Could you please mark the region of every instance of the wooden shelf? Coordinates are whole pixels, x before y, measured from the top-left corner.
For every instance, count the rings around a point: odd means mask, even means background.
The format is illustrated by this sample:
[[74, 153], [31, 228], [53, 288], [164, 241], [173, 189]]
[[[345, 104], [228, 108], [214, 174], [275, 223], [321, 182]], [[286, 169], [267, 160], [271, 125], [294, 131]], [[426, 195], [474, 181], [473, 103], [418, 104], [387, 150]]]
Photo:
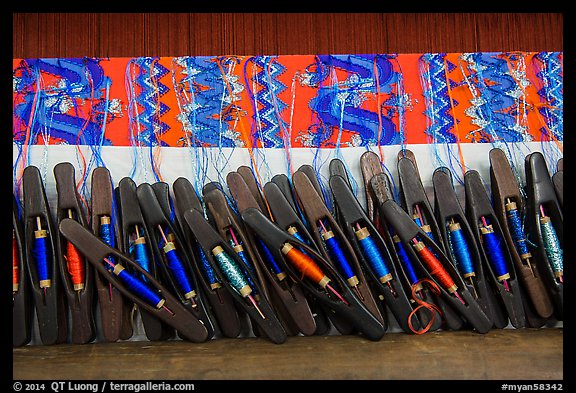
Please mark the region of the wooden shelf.
[[285, 343], [277, 345], [263, 338], [216, 339], [199, 344], [176, 340], [165, 342], [132, 341], [78, 345], [30, 346], [13, 349], [13, 379], [18, 380], [121, 380], [125, 379], [152, 380], [182, 379], [189, 380], [324, 380], [334, 379], [363, 380], [414, 380], [419, 379], [468, 380], [472, 379], [493, 380], [563, 380], [563, 328], [543, 328], [539, 329], [503, 329], [481, 334], [470, 331], [449, 331], [431, 332], [421, 335], [411, 335], [403, 333], [387, 333], [382, 340], [375, 342], [353, 335], [304, 336], [290, 337]]

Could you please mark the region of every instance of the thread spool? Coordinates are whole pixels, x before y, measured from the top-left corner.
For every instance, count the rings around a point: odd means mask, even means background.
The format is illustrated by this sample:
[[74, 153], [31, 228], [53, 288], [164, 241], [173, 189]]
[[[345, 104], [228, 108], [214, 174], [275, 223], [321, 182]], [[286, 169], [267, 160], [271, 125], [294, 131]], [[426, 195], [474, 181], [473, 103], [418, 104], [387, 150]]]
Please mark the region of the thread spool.
[[475, 275], [474, 267], [471, 255], [460, 224], [456, 222], [449, 223], [450, 240], [454, 254], [455, 260], [464, 278], [474, 277]]
[[297, 270], [301, 272], [303, 277], [306, 277], [321, 287], [330, 291], [338, 297], [343, 303], [348, 304], [348, 302], [329, 284], [331, 280], [327, 277], [321, 269], [309, 255], [294, 247], [290, 243], [286, 243], [281, 247], [281, 252], [285, 255], [289, 262], [295, 266]]
[[[114, 247], [114, 241], [112, 228], [111, 221], [111, 217], [104, 215], [99, 217], [99, 237], [107, 244], [112, 247]], [[109, 270], [112, 270], [112, 267], [105, 263], [105, 267]], [[112, 256], [108, 257], [114, 264], [114, 260]]]
[[371, 236], [370, 233], [366, 227], [363, 227], [356, 231], [355, 234], [365, 257], [368, 260], [380, 282], [384, 284], [393, 279], [392, 275], [389, 270], [383, 257]]
[[542, 205], [541, 208], [540, 225], [545, 251], [556, 278], [561, 282], [563, 282], [563, 253], [559, 239], [554, 228], [550, 217], [545, 215]]
[[220, 268], [232, 286], [239, 292], [242, 297], [245, 297], [252, 293], [252, 290], [246, 279], [242, 273], [239, 267], [236, 263], [230, 256], [226, 254], [224, 250], [220, 245], [212, 249], [212, 252], [216, 259]]
[[[135, 262], [146, 271], [150, 273], [151, 272], [150, 259], [147, 247], [146, 240], [144, 236], [138, 236], [132, 244], [130, 248], [130, 252], [132, 255]], [[146, 282], [149, 279], [142, 275], [142, 279]]]
[[262, 318], [267, 319], [252, 296], [251, 297], [252, 290], [246, 278], [237, 264], [224, 250], [221, 246], [216, 246], [211, 250], [221, 270], [228, 280], [233, 288], [244, 298], [248, 298], [259, 313]]
[[164, 252], [167, 260], [167, 264], [169, 269], [172, 273], [174, 277], [176, 282], [183, 294], [184, 298], [188, 300], [192, 300], [196, 295], [196, 291], [193, 289], [189, 278], [182, 262], [176, 251], [176, 248], [173, 242], [167, 241], [163, 247]]
[[516, 203], [512, 201], [508, 201], [505, 205], [506, 214], [508, 219], [509, 227], [512, 233], [512, 237], [514, 241], [521, 259], [525, 260], [529, 265], [529, 261], [532, 256], [528, 248], [527, 241], [517, 207]]
[[48, 240], [47, 238], [48, 234], [47, 230], [42, 229], [41, 224], [41, 218], [37, 216], [37, 230], [34, 231], [34, 242], [33, 253], [36, 265], [38, 279], [40, 288], [47, 288], [51, 287], [52, 282], [50, 274], [48, 256]]
[[413, 245], [421, 260], [428, 269], [431, 275], [437, 279], [441, 286], [450, 293], [453, 294], [464, 304], [464, 302], [457, 291], [458, 287], [440, 262], [428, 247], [422, 242], [415, 239]]
[[418, 292], [423, 289], [422, 283], [419, 283], [420, 280], [417, 275], [413, 265], [398, 235], [393, 235], [392, 238], [395, 244], [397, 254], [406, 274], [410, 284], [414, 288], [414, 292]]
[[279, 281], [281, 281], [285, 279], [287, 275], [282, 270], [276, 261], [274, 256], [264, 242], [259, 238], [257, 238], [258, 243], [263, 253], [263, 258], [272, 269]]
[[488, 252], [489, 261], [495, 272], [496, 277], [498, 281], [503, 282], [508, 291], [507, 280], [510, 279], [510, 274], [506, 265], [505, 254], [501, 239], [498, 238], [494, 230], [492, 225], [488, 225], [485, 218], [482, 216], [483, 224], [480, 229], [484, 243]]
[[210, 264], [202, 248], [199, 247], [198, 250], [202, 268], [209, 283], [212, 290], [216, 289], [221, 288], [221, 284], [218, 279], [214, 270]]
[[165, 300], [159, 296], [159, 294], [154, 291], [150, 288], [143, 282], [139, 281], [136, 277], [130, 274], [122, 265], [116, 264], [113, 268], [113, 273], [121, 279], [128, 288], [151, 305], [158, 309], [162, 308], [164, 306]]
[[325, 230], [321, 235], [326, 245], [328, 252], [332, 258], [340, 268], [348, 283], [350, 287], [355, 287], [360, 283], [352, 268], [348, 262], [343, 250], [340, 244], [332, 231]]
[[[242, 245], [240, 244], [235, 244], [235, 246], [233, 240], [232, 242], [232, 246], [237, 255], [238, 255], [243, 262], [247, 269], [255, 276], [255, 272], [253, 267], [251, 263], [250, 263]], [[252, 280], [248, 274], [246, 274], [246, 271], [244, 267], [240, 267], [245, 274], [246, 278], [251, 286], [254, 287], [254, 284]]]
[[13, 294], [17, 293], [19, 289], [20, 271], [20, 262], [18, 244], [16, 238], [14, 228], [13, 230], [13, 239], [12, 243], [13, 257]]

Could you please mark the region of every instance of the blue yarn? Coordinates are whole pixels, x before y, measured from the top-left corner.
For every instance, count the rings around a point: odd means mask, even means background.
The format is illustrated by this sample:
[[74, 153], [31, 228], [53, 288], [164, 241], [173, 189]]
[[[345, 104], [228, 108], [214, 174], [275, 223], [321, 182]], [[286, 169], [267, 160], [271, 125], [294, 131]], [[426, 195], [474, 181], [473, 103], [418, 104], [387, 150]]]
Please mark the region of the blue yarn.
[[[99, 230], [100, 228], [100, 234], [99, 232], [100, 237], [105, 243], [114, 248], [114, 237], [112, 236], [111, 225], [112, 224], [101, 224]], [[113, 270], [113, 267], [106, 263], [105, 266], [109, 271]], [[111, 254], [108, 258], [110, 262], [114, 263], [114, 258]]]
[[[130, 252], [135, 262], [146, 271], [150, 273], [150, 259], [147, 248], [145, 243], [140, 243], [134, 244], [130, 247]], [[143, 280], [147, 281], [146, 277], [142, 276]]]
[[342, 249], [339, 243], [335, 237], [333, 237], [324, 240], [327, 247], [328, 251], [332, 258], [337, 264], [341, 269], [346, 279], [352, 278], [355, 274], [352, 269], [346, 258]]
[[527, 244], [521, 220], [517, 209], [512, 209], [507, 212], [508, 223], [512, 233], [512, 237], [517, 247], [519, 255], [529, 254], [529, 250]]
[[472, 259], [468, 245], [461, 229], [455, 230], [450, 230], [450, 242], [452, 249], [455, 261], [457, 266], [463, 275], [474, 273], [474, 267]]
[[153, 306], [156, 307], [162, 299], [159, 294], [147, 286], [144, 282], [140, 281], [134, 276], [133, 276], [125, 269], [117, 274], [119, 278], [123, 281], [126, 286], [137, 295], [142, 298], [148, 303]]
[[207, 259], [206, 255], [201, 247], [198, 247], [198, 250], [202, 267], [209, 284], [214, 284], [219, 283], [219, 281], [214, 270]]
[[165, 253], [168, 262], [167, 264], [183, 294], [187, 294], [193, 291], [193, 287], [182, 262], [175, 250], [171, 250]]
[[413, 285], [419, 281], [418, 276], [417, 276], [411, 261], [406, 252], [405, 248], [401, 242], [396, 242], [397, 253], [402, 264], [405, 272], [411, 285]]
[[247, 271], [248, 270], [252, 275], [256, 275], [253, 267], [251, 263], [249, 263], [247, 256], [245, 251], [241, 251], [236, 254], [241, 258], [244, 263], [245, 266], [240, 266], [243, 273], [251, 288], [253, 288], [254, 292], [256, 292], [254, 289], [255, 287], [254, 283]]
[[268, 264], [270, 264], [275, 274], [279, 274], [283, 273], [282, 269], [280, 268], [271, 252], [264, 242], [259, 238], [258, 239], [258, 243], [260, 247], [264, 254], [265, 260]]
[[493, 232], [483, 234], [483, 239], [484, 239], [490, 262], [496, 274], [496, 277], [504, 276], [504, 275], [508, 274], [504, 252], [501, 239]]
[[35, 238], [34, 243], [33, 254], [36, 262], [37, 274], [39, 281], [50, 280], [51, 278], [49, 269], [48, 252], [47, 237], [41, 237], [39, 238]]
[[371, 237], [372, 236], [368, 236], [363, 239], [359, 241], [361, 247], [364, 255], [372, 267], [375, 272], [377, 277], [381, 278], [391, 273], [390, 272], [382, 255], [378, 249], [374, 241]]

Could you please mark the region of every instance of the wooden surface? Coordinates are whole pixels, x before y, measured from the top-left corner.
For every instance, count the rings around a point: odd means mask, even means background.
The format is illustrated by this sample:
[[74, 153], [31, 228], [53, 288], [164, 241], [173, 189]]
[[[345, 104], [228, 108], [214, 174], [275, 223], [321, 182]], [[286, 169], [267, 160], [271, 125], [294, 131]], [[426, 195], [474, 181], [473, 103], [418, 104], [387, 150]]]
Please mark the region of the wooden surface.
[[561, 13], [175, 13], [13, 13], [13, 57], [107, 57], [225, 55], [324, 54], [346, 54], [497, 51], [563, 51], [563, 18]]
[[355, 335], [343, 336], [339, 335], [302, 337], [289, 337], [284, 344], [278, 345], [261, 338], [218, 339], [199, 344], [181, 341], [161, 342], [121, 342], [109, 344], [31, 346], [13, 349], [13, 379], [68, 380], [136, 379], [140, 380], [173, 379], [202, 380], [320, 380], [341, 379], [376, 380], [425, 379], [448, 380], [563, 380], [563, 328], [547, 328], [542, 329], [494, 330], [484, 335], [469, 331], [447, 331], [413, 335], [402, 333], [387, 333], [382, 340], [374, 342]]

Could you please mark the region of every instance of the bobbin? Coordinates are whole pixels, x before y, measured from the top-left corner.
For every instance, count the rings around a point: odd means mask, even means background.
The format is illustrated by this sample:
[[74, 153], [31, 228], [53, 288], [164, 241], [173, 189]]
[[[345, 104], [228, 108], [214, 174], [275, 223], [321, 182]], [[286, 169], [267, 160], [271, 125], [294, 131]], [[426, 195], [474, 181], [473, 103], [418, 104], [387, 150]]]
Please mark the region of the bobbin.
[[[399, 195], [401, 202], [400, 204], [409, 215], [412, 216], [414, 209], [418, 206], [425, 224], [434, 238], [436, 244], [444, 254], [446, 251], [443, 244], [440, 230], [434, 215], [433, 209], [426, 193], [418, 170], [416, 158], [411, 150], [404, 149], [398, 152], [397, 166], [399, 182]], [[448, 306], [446, 309], [441, 301], [439, 305], [442, 310], [447, 326], [453, 330], [458, 330], [462, 328], [463, 324], [461, 318], [452, 318], [456, 315]]]
[[252, 321], [257, 324], [260, 328], [271, 341], [277, 344], [285, 342], [287, 335], [280, 321], [272, 308], [264, 296], [255, 296], [255, 301], [259, 309], [249, 303], [244, 299], [245, 293], [239, 293], [234, 289], [218, 264], [215, 260], [214, 250], [218, 248], [218, 252], [224, 252], [235, 262], [237, 266], [242, 266], [243, 273], [249, 276], [256, 293], [262, 293], [262, 289], [258, 284], [256, 278], [235, 251], [206, 220], [200, 211], [194, 209], [190, 209], [184, 212], [184, 217], [187, 224], [198, 241], [211, 265], [214, 269], [224, 285], [238, 305], [244, 309], [250, 316]]
[[544, 206], [559, 239], [561, 247], [563, 242], [563, 215], [543, 154], [539, 152], [533, 152], [526, 157], [525, 165], [527, 203], [526, 213], [527, 217], [526, 225], [529, 233], [533, 234], [530, 239], [536, 246], [534, 250], [534, 255], [540, 271], [542, 275], [554, 307], [554, 317], [559, 320], [563, 320], [563, 283], [557, 281], [545, 249], [540, 226], [540, 206]]
[[[480, 306], [493, 323], [495, 328], [504, 328], [508, 323], [507, 315], [489, 287], [485, 275], [479, 248], [457, 196], [453, 185], [452, 174], [448, 167], [439, 167], [434, 171], [432, 179], [435, 199], [434, 210], [437, 221], [440, 225], [441, 239], [444, 243], [445, 250], [450, 250], [450, 229], [446, 224], [452, 219], [462, 232], [474, 268], [473, 285], [466, 279], [460, 270], [456, 268], [468, 289], [475, 297]], [[445, 253], [456, 267], [457, 262], [451, 252]]]
[[[68, 271], [66, 255], [66, 240], [59, 235], [57, 243], [57, 255], [64, 292], [67, 297], [68, 310], [71, 316], [71, 323], [70, 327], [72, 343], [83, 344], [92, 341], [96, 336], [96, 331], [93, 313], [94, 301], [93, 297], [94, 285], [93, 277], [94, 273], [92, 268], [84, 258], [81, 262], [85, 273], [85, 281], [82, 288], [73, 283]], [[56, 183], [57, 199], [56, 222], [57, 226], [65, 218], [73, 218], [86, 228], [86, 221], [76, 188], [74, 166], [68, 162], [63, 162], [56, 165], [53, 170]]]
[[[129, 339], [133, 335], [132, 322], [130, 317], [131, 305], [124, 296], [105, 279], [103, 275], [95, 271], [94, 279], [97, 292], [102, 334], [103, 338], [109, 342]], [[118, 217], [113, 205], [114, 189], [109, 170], [104, 167], [98, 167], [93, 170], [91, 180], [91, 230], [98, 237], [103, 220], [109, 220], [110, 226], [115, 222], [111, 219]], [[122, 245], [119, 235], [119, 226], [114, 224], [111, 230], [116, 240], [115, 247], [121, 250]]]
[[526, 315], [524, 310], [523, 297], [522, 291], [519, 284], [514, 263], [512, 259], [508, 245], [505, 241], [501, 243], [504, 254], [503, 255], [511, 277], [507, 280], [510, 290], [508, 291], [501, 281], [497, 279], [496, 273], [488, 260], [488, 252], [481, 239], [481, 232], [479, 225], [482, 217], [488, 219], [496, 234], [503, 237], [503, 230], [492, 206], [489, 195], [478, 172], [474, 170], [469, 170], [464, 174], [465, 192], [465, 210], [467, 219], [483, 259], [487, 279], [489, 279], [491, 284], [496, 290], [505, 307], [509, 319], [512, 325], [517, 328], [525, 327], [526, 323]]
[[[339, 213], [339, 221], [342, 228], [353, 247], [363, 267], [369, 274], [372, 284], [384, 298], [384, 305], [388, 307], [396, 319], [401, 328], [407, 333], [411, 332], [409, 321], [412, 317], [412, 325], [415, 329], [419, 329], [419, 321], [414, 317], [409, 316], [413, 310], [401, 281], [388, 247], [377, 229], [369, 219], [352, 192], [349, 182], [340, 175], [332, 174], [329, 181], [335, 204]], [[358, 236], [359, 232], [364, 237], [369, 236], [374, 242], [378, 250], [382, 255], [389, 271], [390, 279], [386, 284], [379, 280], [366, 255], [362, 252]], [[362, 229], [356, 233], [354, 224], [360, 224]]]
[[26, 261], [26, 256], [24, 240], [24, 231], [22, 222], [19, 216], [17, 197], [13, 193], [13, 209], [12, 220], [13, 236], [16, 243], [16, 249], [18, 260], [18, 269], [19, 273], [17, 283], [18, 287], [16, 292], [13, 291], [13, 347], [18, 347], [26, 345], [31, 341], [32, 319], [32, 315], [33, 307], [29, 280], [28, 267]]
[[[310, 232], [318, 245], [323, 245], [323, 240], [318, 225], [319, 220], [326, 220], [333, 234], [343, 247], [344, 254], [350, 264], [355, 275], [358, 281], [357, 288], [360, 294], [360, 299], [368, 310], [373, 313], [375, 317], [384, 327], [386, 324], [384, 318], [375, 300], [374, 295], [369, 286], [359, 261], [353, 248], [342, 229], [326, 206], [323, 199], [316, 191], [312, 181], [306, 173], [299, 170], [293, 174], [293, 185], [307, 220], [310, 227]], [[336, 267], [336, 261], [333, 260], [324, 246], [318, 246], [318, 248], [325, 259], [328, 260], [332, 267]]]
[[[375, 341], [380, 340], [384, 335], [386, 331], [381, 321], [373, 315], [350, 289], [346, 282], [325, 258], [313, 248], [295, 238], [272, 222], [256, 208], [247, 208], [242, 213], [242, 218], [248, 227], [255, 231], [265, 242], [292, 279], [300, 283], [303, 288], [315, 297], [330, 310], [330, 315], [335, 316], [337, 321], [346, 320], [352, 327], [351, 331], [358, 332], [369, 339]], [[319, 266], [326, 272], [338, 291], [347, 303], [333, 299], [324, 292], [306, 280], [301, 279], [301, 274], [286, 262], [282, 249], [286, 243], [296, 247], [310, 255]]]
[[[280, 319], [289, 335], [294, 335], [300, 332], [306, 335], [313, 335], [316, 330], [316, 324], [305, 295], [300, 285], [293, 280], [282, 279], [282, 285], [267, 266], [265, 259], [256, 243], [256, 239], [265, 240], [252, 230], [245, 230], [246, 242], [251, 245], [251, 256], [254, 263], [260, 265], [260, 269], [269, 288], [269, 301]], [[226, 178], [229, 189], [241, 215], [245, 209], [252, 207], [257, 209], [269, 217], [268, 208], [263, 212], [242, 176], [238, 172], [230, 171]], [[278, 262], [276, 257], [274, 262]]]
[[[378, 219], [380, 226], [380, 232], [386, 243], [389, 250], [393, 250], [390, 253], [398, 272], [400, 272], [400, 278], [407, 294], [411, 294], [412, 290], [408, 274], [400, 260], [400, 257], [396, 251], [395, 241], [391, 231], [390, 224], [386, 222], [384, 215], [380, 211], [380, 205], [389, 200], [393, 200], [391, 183], [387, 174], [380, 172], [372, 177], [369, 183], [369, 193], [373, 196], [373, 200], [375, 205], [375, 215]], [[422, 309], [416, 312], [417, 317], [420, 322], [421, 326], [428, 326], [428, 331], [434, 331], [442, 328], [444, 317], [436, 308], [449, 310], [447, 317], [459, 321], [461, 320], [456, 313], [444, 303], [441, 297], [435, 295], [428, 286], [417, 284], [421, 295], [424, 302], [431, 305], [427, 313]], [[395, 235], [395, 239], [400, 242], [399, 236]], [[411, 298], [411, 302], [416, 303], [416, 299]]]
[[[288, 188], [281, 189], [278, 185], [278, 177], [274, 183], [274, 177], [271, 182], [266, 183], [263, 188], [264, 194], [269, 206], [275, 222], [280, 228], [284, 228], [290, 235], [297, 236], [302, 240], [318, 251], [318, 246], [303, 221], [301, 216], [297, 212], [297, 207], [293, 198], [291, 203], [287, 196], [292, 197], [292, 189], [289, 183], [287, 184]], [[317, 299], [306, 292], [308, 303], [313, 314], [316, 325], [316, 329], [315, 334], [320, 335], [327, 334], [331, 327], [330, 321], [327, 315], [327, 311]], [[283, 175], [285, 179], [281, 180], [288, 182], [287, 176]]]
[[[219, 329], [220, 333], [226, 337], [238, 337], [242, 331], [242, 327], [240, 319], [232, 297], [229, 292], [223, 286], [211, 286], [204, 274], [200, 273], [198, 276], [198, 280], [204, 289], [204, 293], [212, 313], [215, 318], [215, 329]], [[189, 210], [195, 210], [203, 213], [204, 211], [200, 200], [192, 184], [186, 178], [180, 177], [173, 182], [174, 204], [174, 209], [177, 221], [182, 233], [185, 246], [190, 254], [194, 254], [194, 260], [198, 265], [196, 270], [201, 271], [201, 258], [198, 241], [185, 221], [184, 213]]]
[[[181, 302], [186, 307], [205, 325], [210, 339], [214, 334], [214, 326], [205, 303], [204, 294], [198, 284], [200, 274], [197, 263], [194, 258], [183, 245], [183, 240], [179, 227], [169, 219], [172, 214], [165, 214], [171, 211], [168, 191], [159, 194], [161, 198], [157, 197], [157, 191], [148, 183], [141, 183], [136, 190], [136, 194], [147, 228], [152, 247], [157, 256], [160, 268], [163, 272], [164, 283]], [[169, 235], [173, 236], [163, 247], [164, 253], [177, 252], [179, 258], [183, 265], [184, 272], [191, 281], [192, 290], [186, 293], [179, 287], [177, 278], [170, 269], [168, 260], [164, 258], [158, 246], [163, 238], [159, 233], [159, 228], [169, 231]], [[155, 187], [168, 188], [167, 184]]]
[[[395, 232], [402, 242], [409, 256], [421, 273], [438, 285], [442, 299], [473, 327], [479, 333], [486, 333], [491, 329], [492, 323], [469, 292], [462, 279], [446, 256], [437, 244], [430, 239], [425, 233], [399, 205], [394, 200], [388, 199], [379, 206], [380, 212], [387, 223], [391, 223]], [[458, 287], [458, 292], [464, 303], [455, 297], [450, 295], [448, 291], [439, 284], [436, 279], [428, 271], [420, 260], [413, 247], [410, 245], [412, 240], [416, 237], [435, 254], [439, 261]]]
[[[515, 207], [519, 217], [524, 217], [526, 213], [526, 202], [510, 163], [503, 150], [494, 148], [489, 152], [492, 205], [500, 223], [506, 241], [515, 265], [516, 273], [519, 278], [525, 301], [525, 310], [528, 324], [532, 327], [538, 327], [543, 326], [545, 322], [553, 313], [553, 306], [540, 272], [540, 268], [531, 254], [523, 256], [520, 255], [512, 235], [512, 231], [508, 223], [507, 210], [511, 207]], [[524, 263], [523, 257], [530, 260]]]
[[[137, 187], [134, 181], [128, 177], [124, 177], [119, 182], [115, 191], [117, 204], [119, 213], [120, 239], [118, 248], [127, 254], [130, 247], [130, 237], [136, 227], [143, 230], [142, 236], [147, 253], [152, 259], [149, 268], [149, 273], [156, 281], [163, 282], [162, 272], [157, 269], [156, 258], [149, 235], [149, 230], [145, 222], [141, 211], [136, 192]], [[144, 308], [140, 312], [146, 336], [151, 341], [159, 341], [166, 340], [174, 336], [175, 333], [172, 327], [154, 316]]]
[[[66, 342], [68, 334], [68, 322], [66, 314], [66, 307], [61, 287], [60, 270], [57, 264], [57, 244], [58, 234], [55, 230], [42, 179], [38, 168], [34, 166], [27, 166], [24, 170], [22, 180], [24, 215], [24, 232], [25, 256], [38, 323], [40, 338], [43, 344], [47, 345]], [[49, 249], [47, 249], [48, 257], [52, 262], [49, 272], [52, 278], [50, 287], [40, 288], [33, 250], [33, 246], [38, 219], [40, 220], [42, 227], [46, 234]]]
[[[165, 287], [149, 273], [132, 260], [122, 253], [108, 245], [74, 220], [65, 218], [60, 224], [60, 233], [70, 241], [82, 252], [97, 271], [106, 277], [122, 294], [135, 303], [149, 314], [175, 329], [181, 338], [194, 342], [204, 342], [209, 339], [209, 333], [204, 323], [193, 314]], [[116, 265], [127, 268], [145, 277], [149, 285], [156, 290], [164, 300], [163, 304], [165, 307], [158, 308], [150, 305], [144, 300], [130, 291], [119, 278], [104, 266], [104, 258], [107, 258], [112, 255], [117, 262], [123, 262]]]

